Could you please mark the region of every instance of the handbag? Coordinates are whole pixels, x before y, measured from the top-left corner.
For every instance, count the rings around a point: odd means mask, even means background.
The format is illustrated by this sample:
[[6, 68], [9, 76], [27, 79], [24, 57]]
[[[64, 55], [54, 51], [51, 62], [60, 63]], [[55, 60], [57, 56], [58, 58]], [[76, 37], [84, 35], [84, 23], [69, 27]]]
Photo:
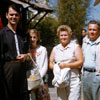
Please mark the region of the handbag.
[[44, 82], [43, 84], [43, 80], [40, 74], [38, 65], [37, 65], [31, 56], [30, 57], [33, 63], [33, 65], [32, 69], [27, 72], [27, 76], [28, 88], [29, 91], [35, 89], [39, 88], [39, 87], [43, 86]]

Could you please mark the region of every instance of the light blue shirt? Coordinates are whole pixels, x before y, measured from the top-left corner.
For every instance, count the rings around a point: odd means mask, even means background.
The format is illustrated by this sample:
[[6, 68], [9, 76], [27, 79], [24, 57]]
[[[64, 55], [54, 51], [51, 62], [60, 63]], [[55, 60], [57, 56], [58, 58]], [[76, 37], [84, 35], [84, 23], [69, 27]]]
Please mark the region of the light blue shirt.
[[84, 62], [83, 67], [86, 68], [96, 68], [96, 50], [95, 52], [96, 41], [93, 42], [89, 41], [88, 40], [88, 45], [85, 49], [84, 54]]

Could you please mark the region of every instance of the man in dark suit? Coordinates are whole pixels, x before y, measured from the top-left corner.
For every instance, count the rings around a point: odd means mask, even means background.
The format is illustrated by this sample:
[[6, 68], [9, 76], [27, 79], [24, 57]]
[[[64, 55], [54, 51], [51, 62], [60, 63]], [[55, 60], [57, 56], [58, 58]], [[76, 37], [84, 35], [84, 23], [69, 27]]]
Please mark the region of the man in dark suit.
[[[8, 22], [7, 26], [0, 30], [0, 72], [1, 70], [0, 77], [0, 81], [1, 85], [0, 92], [1, 94], [0, 94], [1, 99], [0, 100], [27, 100], [28, 98], [28, 94], [26, 98], [25, 95], [26, 95], [25, 91], [27, 91], [27, 85], [24, 84], [27, 84], [26, 79], [26, 74], [27, 68], [26, 64], [28, 55], [25, 50], [25, 43], [21, 37], [18, 33], [18, 32], [17, 28], [20, 17], [20, 9], [18, 9], [18, 7], [14, 5], [10, 5], [6, 14], [6, 19], [7, 17]], [[1, 96], [2, 93], [4, 95], [2, 96]], [[2, 83], [1, 81], [2, 79]], [[24, 87], [26, 86], [26, 88]]]

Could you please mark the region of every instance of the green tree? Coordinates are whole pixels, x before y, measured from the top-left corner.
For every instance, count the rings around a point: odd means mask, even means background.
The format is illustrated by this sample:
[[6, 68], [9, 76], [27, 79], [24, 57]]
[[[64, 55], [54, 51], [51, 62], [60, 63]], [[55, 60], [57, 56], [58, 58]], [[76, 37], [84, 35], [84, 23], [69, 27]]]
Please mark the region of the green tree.
[[42, 44], [46, 46], [51, 46], [55, 45], [56, 39], [56, 33], [57, 23], [56, 25], [57, 21], [53, 18], [49, 17], [44, 18], [41, 22], [42, 23], [39, 23], [38, 27], [37, 25], [37, 29], [40, 31], [40, 35], [42, 40]]
[[58, 0], [57, 11], [58, 23], [59, 25], [64, 24], [66, 24], [70, 26], [75, 33], [75, 34], [79, 41], [80, 41], [81, 37], [80, 39], [81, 35], [81, 30], [84, 26], [85, 27], [86, 16], [87, 10], [86, 10], [89, 4], [90, 0]]
[[[40, 36], [42, 41], [42, 45], [47, 46], [54, 46], [57, 40], [56, 31], [57, 27], [57, 23], [58, 23], [56, 19], [57, 18], [54, 18], [53, 14], [48, 13], [42, 20], [43, 21], [38, 22], [40, 23], [35, 27], [40, 33]], [[38, 21], [41, 17], [40, 13], [39, 15], [32, 20], [30, 22], [26, 28], [27, 28], [27, 30], [31, 28], [34, 28], [34, 26]], [[28, 18], [27, 23], [31, 17], [32, 18], [33, 15], [34, 17], [34, 13], [31, 13], [29, 10], [28, 14]], [[50, 0], [46, 0], [46, 4], [48, 7], [49, 8], [50, 8], [49, 1]]]

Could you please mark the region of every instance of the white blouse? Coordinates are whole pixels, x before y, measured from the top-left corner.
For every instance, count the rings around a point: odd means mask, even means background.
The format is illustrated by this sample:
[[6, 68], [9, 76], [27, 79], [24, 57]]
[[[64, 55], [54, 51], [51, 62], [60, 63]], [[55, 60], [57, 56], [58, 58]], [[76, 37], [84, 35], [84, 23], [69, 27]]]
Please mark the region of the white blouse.
[[43, 45], [42, 47], [41, 45], [37, 47], [36, 50], [36, 62], [39, 68], [39, 70], [41, 77], [45, 77], [43, 76], [47, 73], [48, 67], [48, 61], [47, 50]]

